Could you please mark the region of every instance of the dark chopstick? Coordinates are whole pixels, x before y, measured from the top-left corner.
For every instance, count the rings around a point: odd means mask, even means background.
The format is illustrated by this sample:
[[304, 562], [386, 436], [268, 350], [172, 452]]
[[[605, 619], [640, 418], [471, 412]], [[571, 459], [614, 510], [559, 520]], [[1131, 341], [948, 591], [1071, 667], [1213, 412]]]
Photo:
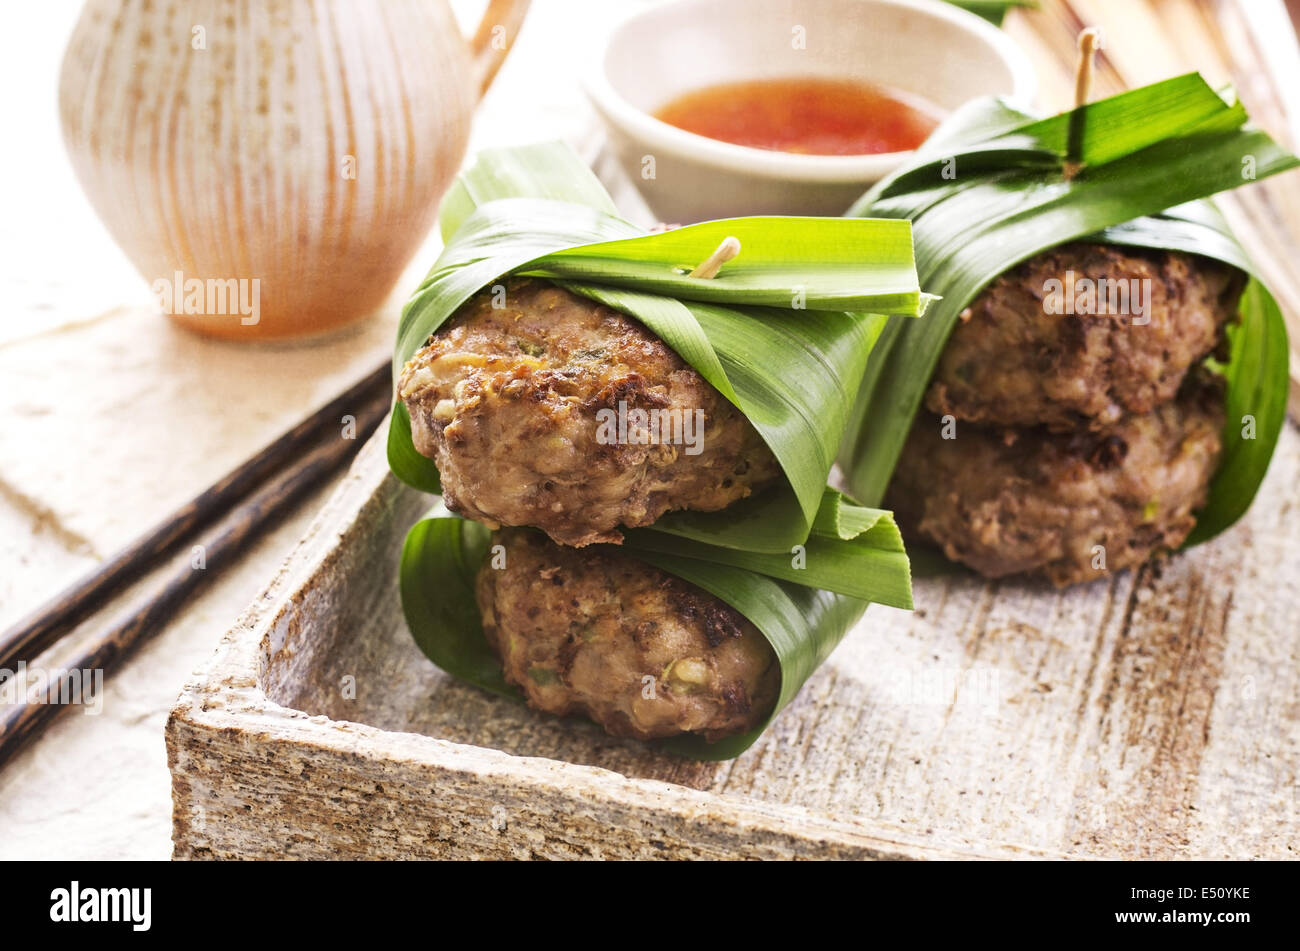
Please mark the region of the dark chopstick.
[[18, 660], [31, 660], [118, 593], [126, 589], [177, 548], [179, 541], [205, 528], [321, 438], [322, 433], [337, 430], [343, 414], [355, 414], [360, 404], [376, 394], [389, 394], [391, 385], [391, 364], [385, 363], [274, 441], [167, 518], [17, 623], [0, 634], [0, 668], [12, 669]]
[[[386, 365], [383, 389], [353, 397], [354, 389], [338, 399], [351, 398], [347, 410], [356, 418], [356, 439], [344, 439], [340, 430], [323, 438], [275, 478], [221, 518], [197, 542], [203, 546], [205, 565], [200, 571], [184, 560], [169, 572], [157, 588], [144, 595], [101, 632], [76, 657], [57, 663], [57, 669], [78, 677], [81, 671], [103, 671], [103, 676], [166, 626], [179, 607], [206, 585], [233, 558], [292, 509], [294, 505], [345, 463], [378, 427], [389, 411]], [[0, 703], [0, 768], [72, 703], [58, 703], [59, 679], [47, 676], [45, 686], [30, 696], [26, 683], [14, 683], [15, 703]], [[334, 400], [321, 413], [337, 408], [340, 400]], [[227, 486], [230, 476], [208, 492]], [[141, 569], [133, 563], [132, 576], [140, 574]]]

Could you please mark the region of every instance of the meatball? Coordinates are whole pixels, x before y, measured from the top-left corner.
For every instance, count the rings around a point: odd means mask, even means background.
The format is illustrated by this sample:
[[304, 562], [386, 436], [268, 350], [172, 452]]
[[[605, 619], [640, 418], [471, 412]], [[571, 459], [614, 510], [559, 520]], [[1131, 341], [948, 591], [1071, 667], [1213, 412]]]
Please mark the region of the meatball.
[[[925, 401], [933, 413], [1006, 426], [1045, 425], [1054, 429], [1103, 429], [1117, 424], [1124, 415], [1148, 413], [1174, 397], [1189, 369], [1222, 344], [1225, 325], [1234, 318], [1246, 278], [1239, 270], [1218, 262], [1183, 253], [1076, 243], [1047, 250], [1003, 275], [982, 292], [963, 313], [942, 355]], [[1138, 299], [1129, 295], [1127, 308], [1134, 316], [1105, 312], [1125, 302], [1114, 282], [1098, 295], [1092, 315], [1047, 312], [1063, 302], [1048, 291], [1049, 287], [1077, 300], [1087, 286], [1077, 283], [1083, 278], [1125, 283], [1127, 289], [1149, 287]], [[1139, 316], [1135, 306], [1140, 299], [1144, 312]]]
[[771, 646], [753, 624], [722, 601], [677, 578], [608, 546], [581, 550], [556, 545], [540, 533], [525, 529], [506, 529], [494, 534], [493, 543], [504, 547], [504, 568], [494, 568], [490, 557], [477, 577], [476, 592], [486, 638], [501, 659], [506, 680], [521, 688], [532, 708], [558, 715], [584, 713], [612, 734], [647, 739], [697, 732], [710, 741], [753, 729], [771, 712], [780, 687], [779, 666]]
[[415, 449], [436, 461], [449, 509], [489, 525], [530, 526], [542, 529], [558, 542], [575, 546], [622, 542], [618, 527], [645, 527], [672, 510], [718, 511], [775, 481], [782, 470], [746, 417], [665, 344], [631, 317], [538, 279], [512, 279], [506, 283], [503, 308], [489, 288], [468, 301], [403, 369], [397, 391], [409, 410]]
[[1206, 502], [1208, 484], [1219, 463], [1224, 422], [1222, 381], [1199, 369], [1191, 375], [1176, 398], [1149, 413], [1128, 416], [1106, 431], [1059, 434], [1042, 429], [1016, 430], [956, 422], [955, 438], [944, 440], [941, 420], [924, 412], [918, 416], [896, 469], [886, 504], [892, 506], [906, 530], [941, 547], [948, 557], [990, 577], [1027, 573], [1041, 574], [1059, 586], [1090, 580], [1142, 562], [1158, 550], [1178, 547], [1196, 524], [1194, 513]]

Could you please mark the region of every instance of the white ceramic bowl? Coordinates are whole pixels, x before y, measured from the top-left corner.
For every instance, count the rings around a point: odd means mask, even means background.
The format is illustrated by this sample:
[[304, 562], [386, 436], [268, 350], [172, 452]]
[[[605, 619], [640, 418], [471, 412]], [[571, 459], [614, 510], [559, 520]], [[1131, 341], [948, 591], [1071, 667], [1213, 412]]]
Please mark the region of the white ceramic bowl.
[[587, 78], [587, 92], [606, 124], [611, 146], [660, 220], [679, 223], [746, 214], [839, 215], [868, 187], [902, 163], [911, 152], [855, 156], [829, 156], [783, 153], [725, 143], [679, 129], [653, 117], [652, 113], [683, 93], [718, 83], [799, 76], [866, 81], [918, 96], [947, 113], [978, 95], [1004, 95], [1025, 106], [1032, 100], [1037, 83], [1027, 57], [1003, 32], [976, 16], [939, 0], [685, 0], [643, 10], [614, 28], [596, 70]]

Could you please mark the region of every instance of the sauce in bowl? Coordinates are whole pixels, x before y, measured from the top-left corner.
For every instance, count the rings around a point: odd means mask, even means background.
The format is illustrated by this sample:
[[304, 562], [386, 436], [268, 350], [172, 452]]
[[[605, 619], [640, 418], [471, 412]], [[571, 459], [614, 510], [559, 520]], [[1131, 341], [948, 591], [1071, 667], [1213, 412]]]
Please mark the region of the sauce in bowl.
[[912, 96], [863, 82], [812, 78], [792, 78], [724, 83], [710, 86], [679, 96], [654, 113], [656, 118], [684, 130], [728, 143], [766, 150], [815, 155], [862, 155], [907, 151], [919, 146], [939, 122], [940, 110]]

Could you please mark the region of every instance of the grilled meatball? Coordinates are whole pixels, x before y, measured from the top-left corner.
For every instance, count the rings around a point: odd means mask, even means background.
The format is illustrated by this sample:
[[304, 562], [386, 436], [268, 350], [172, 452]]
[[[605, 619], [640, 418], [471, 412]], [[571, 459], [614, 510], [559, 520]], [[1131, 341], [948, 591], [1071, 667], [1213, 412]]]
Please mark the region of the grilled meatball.
[[[1006, 426], [1046, 425], [1054, 429], [1106, 429], [1126, 415], [1147, 413], [1175, 396], [1188, 370], [1222, 343], [1225, 324], [1234, 318], [1246, 277], [1228, 265], [1182, 253], [1076, 243], [1048, 250], [999, 277], [964, 310], [942, 356], [926, 398], [926, 406], [936, 414]], [[1047, 313], [1049, 279], [1059, 281], [1066, 296], [1081, 278], [1150, 282], [1145, 315], [1138, 316], [1131, 296], [1127, 306], [1135, 315]], [[1097, 309], [1123, 303], [1124, 298], [1098, 294]]]
[[494, 534], [493, 543], [504, 546], [505, 567], [496, 569], [489, 558], [478, 575], [476, 590], [485, 636], [501, 659], [506, 679], [521, 688], [532, 707], [555, 715], [583, 713], [615, 735], [647, 739], [697, 732], [710, 741], [754, 728], [770, 713], [779, 689], [779, 666], [770, 644], [750, 622], [727, 604], [687, 583], [609, 547], [576, 549], [559, 546], [528, 529], [506, 529]]
[[[1142, 562], [1158, 550], [1180, 546], [1195, 524], [1194, 512], [1206, 502], [1208, 484], [1218, 465], [1224, 419], [1222, 382], [1199, 369], [1189, 377], [1176, 399], [1147, 414], [1128, 416], [1106, 431], [1056, 434], [1040, 429], [1018, 431], [957, 422], [954, 439], [943, 439], [941, 420], [924, 412], [918, 415], [894, 476], [886, 505], [892, 506], [906, 530], [940, 546], [948, 557], [991, 577], [1035, 572], [1060, 586], [1090, 580]], [[1104, 570], [1097, 561], [1096, 546], [1104, 546]]]
[[[628, 316], [541, 280], [508, 280], [504, 307], [495, 308], [490, 288], [471, 299], [407, 364], [399, 380], [399, 394], [410, 412], [415, 449], [437, 462], [448, 508], [488, 525], [536, 526], [561, 543], [577, 546], [623, 540], [618, 528], [647, 526], [672, 509], [712, 511], [724, 508], [776, 480], [780, 467], [749, 421], [668, 346]], [[619, 435], [619, 416], [628, 423]]]

